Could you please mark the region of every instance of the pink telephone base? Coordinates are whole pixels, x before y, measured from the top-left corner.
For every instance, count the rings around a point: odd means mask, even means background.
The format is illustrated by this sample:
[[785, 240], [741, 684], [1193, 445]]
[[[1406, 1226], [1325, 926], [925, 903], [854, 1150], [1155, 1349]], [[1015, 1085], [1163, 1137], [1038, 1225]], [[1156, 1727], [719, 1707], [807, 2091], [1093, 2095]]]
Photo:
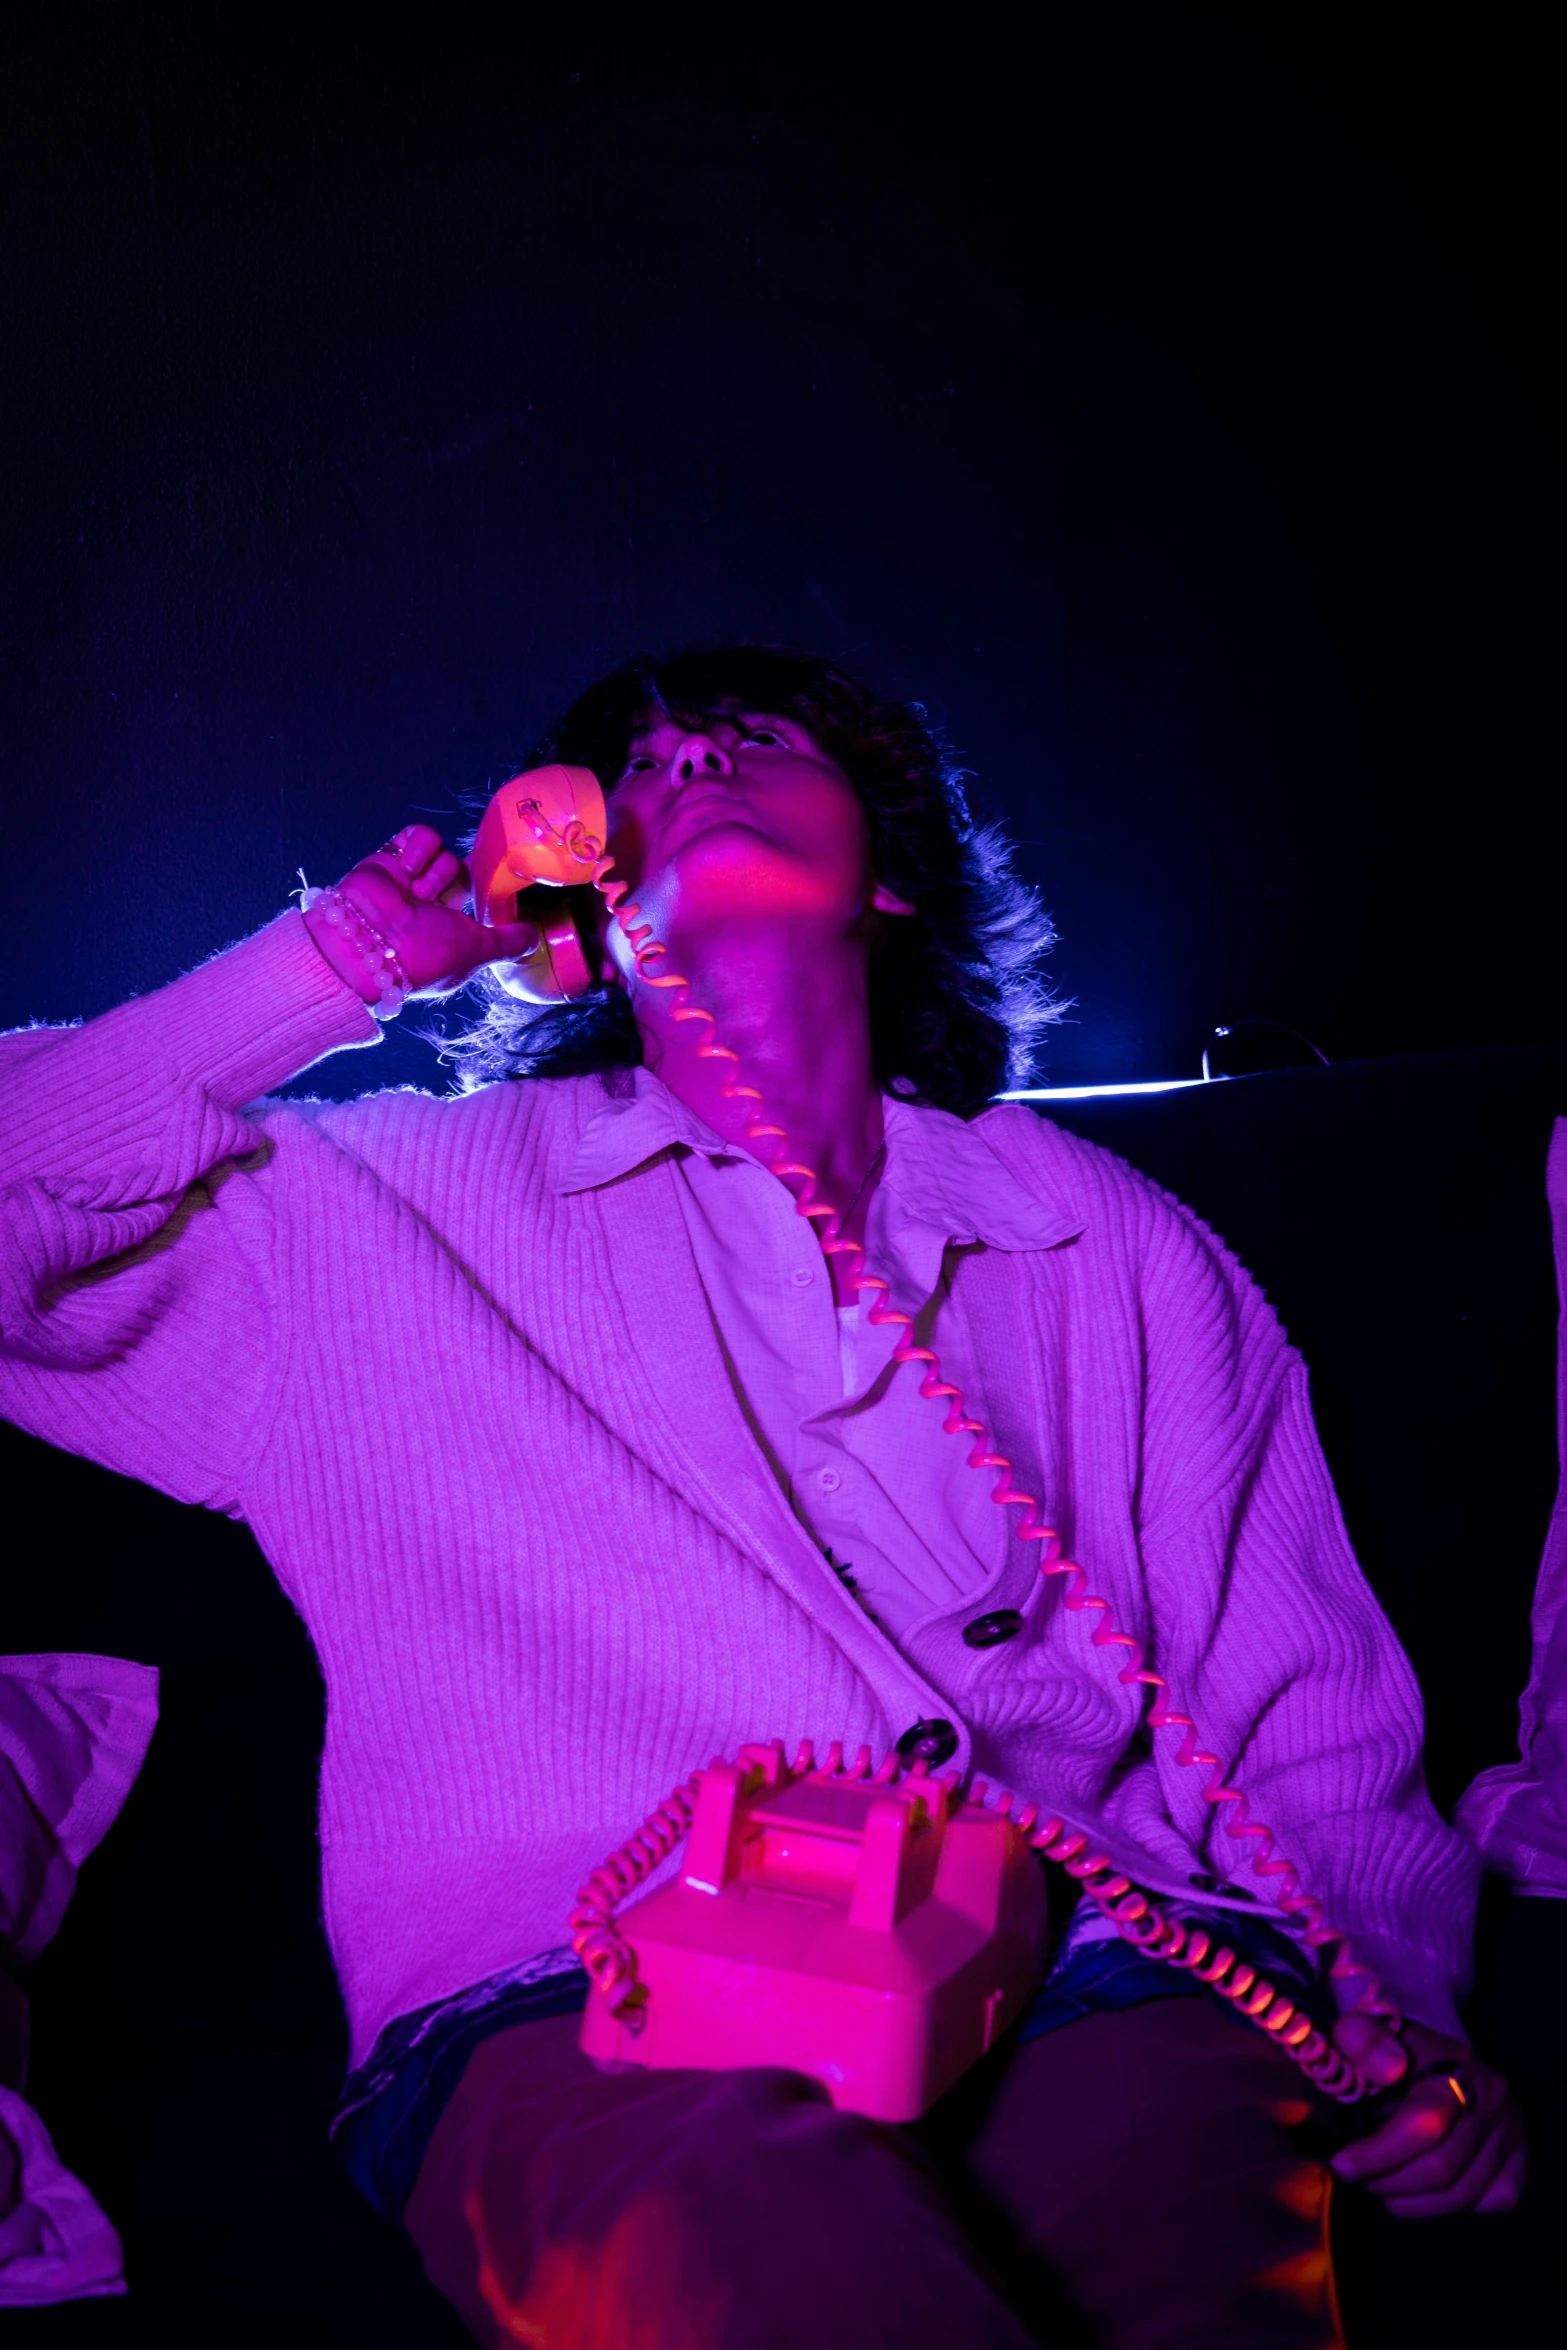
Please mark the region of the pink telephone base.
[[680, 1878], [622, 1913], [617, 1927], [636, 1955], [635, 1992], [591, 1990], [580, 2041], [588, 2055], [664, 2069], [780, 2066], [821, 2079], [835, 2104], [890, 2123], [916, 2119], [962, 2076], [1019, 2013], [1042, 1978], [1046, 1900], [1043, 1872], [1019, 1828], [993, 1810], [953, 1799], [953, 1786], [917, 1770], [900, 1781], [853, 1778], [837, 1766], [792, 1776], [779, 1745], [742, 1747], [739, 1763], [717, 1762], [703, 1774]]

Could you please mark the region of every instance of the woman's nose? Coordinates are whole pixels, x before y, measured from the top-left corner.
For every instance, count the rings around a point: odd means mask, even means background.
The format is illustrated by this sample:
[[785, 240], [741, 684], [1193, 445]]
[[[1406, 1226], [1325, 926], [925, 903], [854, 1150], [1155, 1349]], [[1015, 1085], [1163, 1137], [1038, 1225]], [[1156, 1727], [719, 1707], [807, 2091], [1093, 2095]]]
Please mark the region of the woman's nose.
[[684, 738], [679, 745], [670, 764], [671, 781], [680, 789], [702, 775], [732, 775], [735, 771], [732, 760], [719, 744], [705, 734], [693, 733]]

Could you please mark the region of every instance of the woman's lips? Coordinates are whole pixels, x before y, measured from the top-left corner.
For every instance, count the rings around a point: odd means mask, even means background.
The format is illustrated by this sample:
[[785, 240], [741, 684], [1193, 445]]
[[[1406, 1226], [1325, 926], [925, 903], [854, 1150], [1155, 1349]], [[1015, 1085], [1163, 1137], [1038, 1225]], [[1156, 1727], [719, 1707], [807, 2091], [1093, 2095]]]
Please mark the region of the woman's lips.
[[669, 810], [664, 820], [663, 829], [666, 833], [686, 815], [698, 816], [713, 811], [738, 815], [745, 814], [747, 805], [743, 795], [716, 786], [698, 786], [689, 788]]

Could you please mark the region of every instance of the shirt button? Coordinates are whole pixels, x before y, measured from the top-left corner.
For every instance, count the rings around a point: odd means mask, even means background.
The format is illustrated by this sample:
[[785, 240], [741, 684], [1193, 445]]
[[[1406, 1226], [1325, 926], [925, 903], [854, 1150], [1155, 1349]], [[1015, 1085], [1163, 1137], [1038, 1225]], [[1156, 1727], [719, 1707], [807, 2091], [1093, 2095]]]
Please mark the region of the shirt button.
[[822, 1490], [829, 1492], [837, 1492], [844, 1481], [841, 1474], [836, 1468], [826, 1467], [818, 1473], [818, 1483]]
[[941, 1718], [917, 1720], [896, 1742], [896, 1752], [908, 1762], [923, 1760], [933, 1768], [948, 1760], [957, 1749], [960, 1736], [950, 1721]]
[[809, 1267], [802, 1266], [794, 1268], [789, 1277], [794, 1285], [801, 1288], [811, 1285], [815, 1277], [813, 1271]]
[[974, 1649], [987, 1649], [1013, 1639], [1021, 1629], [1022, 1617], [1018, 1610], [1008, 1608], [993, 1611], [971, 1621], [962, 1629], [964, 1643]]

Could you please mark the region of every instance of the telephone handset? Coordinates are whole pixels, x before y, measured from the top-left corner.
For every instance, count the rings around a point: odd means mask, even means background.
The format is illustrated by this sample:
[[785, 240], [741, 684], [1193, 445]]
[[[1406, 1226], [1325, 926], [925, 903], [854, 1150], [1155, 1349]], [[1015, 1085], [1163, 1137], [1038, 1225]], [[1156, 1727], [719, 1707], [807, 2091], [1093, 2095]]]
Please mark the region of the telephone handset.
[[571, 901], [521, 903], [534, 888], [559, 890], [591, 881], [590, 861], [573, 852], [572, 841], [590, 838], [601, 851], [607, 831], [605, 801], [597, 777], [586, 767], [556, 764], [520, 773], [495, 792], [479, 825], [469, 860], [477, 918], [487, 926], [519, 919], [537, 922], [542, 936], [534, 954], [502, 970], [501, 984], [523, 1000], [552, 1005], [580, 997], [593, 983], [593, 975]]

